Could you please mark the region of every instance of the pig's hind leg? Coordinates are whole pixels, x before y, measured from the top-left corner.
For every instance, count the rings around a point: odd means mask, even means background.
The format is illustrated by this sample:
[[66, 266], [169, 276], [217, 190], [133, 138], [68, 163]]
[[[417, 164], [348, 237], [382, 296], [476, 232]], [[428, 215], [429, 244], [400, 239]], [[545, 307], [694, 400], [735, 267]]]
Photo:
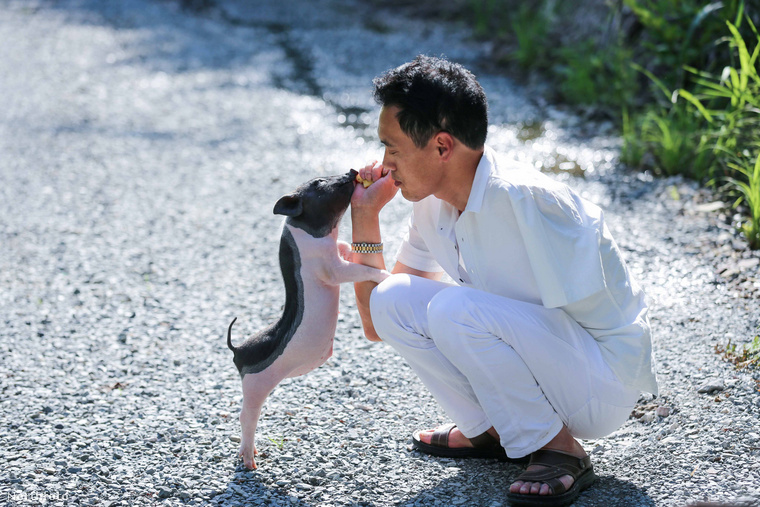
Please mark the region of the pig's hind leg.
[[255, 433], [263, 404], [268, 396], [281, 379], [275, 380], [266, 372], [246, 374], [242, 380], [243, 401], [240, 418], [242, 433], [239, 453], [246, 467], [250, 469], [257, 469], [254, 457], [257, 453], [255, 445]]

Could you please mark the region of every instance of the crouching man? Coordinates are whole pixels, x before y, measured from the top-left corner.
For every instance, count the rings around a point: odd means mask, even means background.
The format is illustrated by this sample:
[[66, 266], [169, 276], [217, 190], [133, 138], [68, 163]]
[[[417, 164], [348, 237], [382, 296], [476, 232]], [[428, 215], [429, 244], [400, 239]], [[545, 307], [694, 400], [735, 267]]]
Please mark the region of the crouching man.
[[[644, 293], [629, 272], [597, 206], [581, 198], [568, 187], [529, 167], [500, 158], [485, 144], [488, 124], [486, 95], [473, 75], [462, 66], [442, 59], [421, 56], [375, 79], [374, 97], [381, 107], [378, 134], [385, 148], [382, 164], [371, 163], [359, 171], [362, 178], [373, 182], [368, 188], [357, 184], [351, 203], [354, 250], [352, 261], [385, 270], [378, 216], [399, 189], [404, 198], [414, 203], [407, 233], [390, 276], [383, 283], [365, 282], [355, 284], [356, 298], [366, 337], [386, 342], [404, 357], [454, 423], [436, 429], [416, 432], [413, 443], [420, 451], [439, 456], [528, 458], [527, 470], [511, 484], [507, 499], [514, 505], [562, 505], [570, 503], [595, 480], [592, 464], [577, 439], [600, 438], [617, 429], [628, 417], [641, 391], [657, 393]], [[457, 283], [440, 282], [444, 271]]]

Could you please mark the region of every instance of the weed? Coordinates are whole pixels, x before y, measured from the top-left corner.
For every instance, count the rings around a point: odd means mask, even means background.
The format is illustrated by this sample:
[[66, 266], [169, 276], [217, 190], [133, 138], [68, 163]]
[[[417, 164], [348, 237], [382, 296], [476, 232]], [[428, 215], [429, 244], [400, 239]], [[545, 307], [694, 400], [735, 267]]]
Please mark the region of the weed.
[[714, 349], [716, 353], [720, 355], [725, 359], [733, 364], [739, 369], [756, 367], [760, 361], [760, 334], [754, 337], [751, 343], [742, 345], [741, 349], [738, 349], [737, 345], [729, 340], [725, 346], [719, 345], [715, 345]]
[[268, 437], [271, 443], [275, 445], [280, 452], [284, 447], [285, 442], [285, 438], [281, 436], [277, 436], [279, 437]]

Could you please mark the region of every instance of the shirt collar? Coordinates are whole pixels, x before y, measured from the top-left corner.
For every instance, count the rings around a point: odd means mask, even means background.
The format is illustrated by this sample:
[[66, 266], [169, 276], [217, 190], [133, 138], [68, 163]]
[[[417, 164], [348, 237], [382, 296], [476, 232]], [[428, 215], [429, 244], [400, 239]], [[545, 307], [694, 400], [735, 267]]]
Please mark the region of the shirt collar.
[[465, 210], [463, 212], [472, 212], [477, 213], [480, 211], [490, 175], [495, 166], [494, 151], [489, 147], [485, 145], [483, 154], [478, 164]]

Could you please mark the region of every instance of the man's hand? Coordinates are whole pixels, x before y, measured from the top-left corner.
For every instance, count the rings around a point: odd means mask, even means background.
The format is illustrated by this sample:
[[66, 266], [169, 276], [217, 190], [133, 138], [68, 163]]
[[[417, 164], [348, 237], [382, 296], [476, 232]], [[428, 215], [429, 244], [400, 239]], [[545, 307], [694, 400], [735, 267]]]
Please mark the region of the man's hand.
[[361, 184], [357, 184], [354, 191], [351, 202], [352, 216], [359, 214], [366, 216], [377, 215], [380, 211], [395, 195], [398, 190], [394, 183], [389, 171], [381, 164], [376, 161], [358, 170], [360, 179], [373, 183], [366, 187]]

